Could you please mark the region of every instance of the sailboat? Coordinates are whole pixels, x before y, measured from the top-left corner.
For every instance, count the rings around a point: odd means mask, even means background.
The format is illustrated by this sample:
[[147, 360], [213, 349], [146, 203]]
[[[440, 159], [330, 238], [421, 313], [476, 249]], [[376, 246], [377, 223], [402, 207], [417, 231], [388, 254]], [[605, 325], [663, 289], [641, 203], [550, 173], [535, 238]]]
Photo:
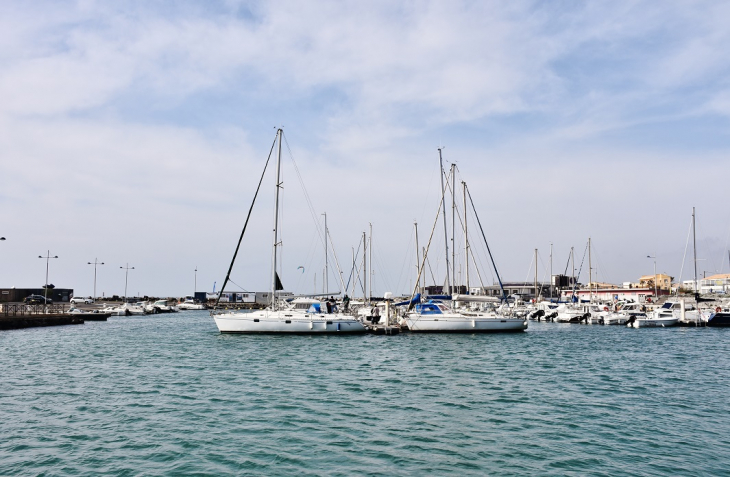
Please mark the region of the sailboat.
[[[424, 303], [414, 304], [412, 299], [403, 319], [411, 332], [491, 332], [524, 331], [527, 327], [527, 319], [523, 317], [505, 316], [496, 314], [492, 311], [474, 311], [456, 306], [458, 302], [470, 302], [487, 301], [488, 297], [465, 295], [451, 295], [451, 300], [433, 299]], [[442, 194], [435, 222], [431, 234], [432, 238], [442, 207], [445, 215], [445, 203], [444, 198], [446, 190], [442, 183]], [[469, 199], [486, 245], [486, 239], [469, 192]], [[466, 183], [462, 182], [464, 189], [464, 206], [465, 212], [464, 227], [466, 230], [466, 198], [468, 191]], [[427, 249], [419, 269], [419, 275], [416, 280], [416, 289], [426, 261]], [[455, 200], [453, 195], [454, 187], [454, 169], [452, 165], [451, 175], [452, 181], [452, 215], [455, 208], [453, 204]], [[447, 283], [449, 283], [448, 276], [448, 237], [445, 236], [447, 265]], [[442, 182], [444, 173], [442, 162], [441, 151], [439, 147], [439, 154]], [[492, 258], [492, 263], [501, 286], [501, 279]], [[468, 255], [469, 246], [466, 238], [465, 247]], [[444, 219], [444, 232], [446, 236], [446, 223]], [[449, 294], [453, 293], [454, 289], [448, 289]], [[454, 278], [453, 269], [450, 277]], [[503, 287], [503, 297], [506, 298]], [[453, 254], [451, 265], [453, 266]], [[413, 296], [417, 295], [414, 290]]]
[[278, 145], [277, 163], [276, 167], [274, 237], [272, 265], [271, 300], [267, 308], [259, 310], [229, 312], [217, 310], [218, 300], [211, 314], [220, 332], [225, 333], [265, 333], [288, 334], [331, 334], [364, 333], [367, 329], [354, 317], [336, 312], [326, 313], [319, 306], [300, 307], [295, 304], [278, 301], [279, 292], [283, 287], [277, 272], [277, 249], [281, 244], [279, 230], [279, 194], [281, 186], [281, 155], [283, 130], [279, 128], [259, 183], [225, 280], [219, 294], [218, 301], [229, 281], [232, 269], [245, 232], [268, 165], [274, 148]]

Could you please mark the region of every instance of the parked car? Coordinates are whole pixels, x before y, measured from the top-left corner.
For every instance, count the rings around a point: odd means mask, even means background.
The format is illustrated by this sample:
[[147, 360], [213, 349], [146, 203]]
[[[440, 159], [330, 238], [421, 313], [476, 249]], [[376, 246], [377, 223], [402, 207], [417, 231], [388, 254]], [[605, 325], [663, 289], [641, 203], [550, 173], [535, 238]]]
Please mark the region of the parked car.
[[90, 297], [73, 297], [70, 299], [70, 303], [75, 304], [90, 304], [94, 303], [94, 299], [93, 298], [89, 296]]
[[40, 295], [29, 295], [24, 299], [23, 303], [26, 304], [52, 304], [53, 302], [51, 298], [47, 298], [47, 300], [44, 296]]

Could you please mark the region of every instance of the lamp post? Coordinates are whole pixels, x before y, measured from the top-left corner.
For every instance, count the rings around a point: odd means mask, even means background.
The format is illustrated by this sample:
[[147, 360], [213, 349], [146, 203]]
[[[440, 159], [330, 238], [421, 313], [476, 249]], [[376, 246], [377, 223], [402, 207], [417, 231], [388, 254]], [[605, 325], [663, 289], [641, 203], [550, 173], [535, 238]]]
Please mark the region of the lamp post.
[[47, 310], [47, 298], [48, 286], [49, 264], [50, 258], [56, 259], [60, 257], [56, 256], [50, 256], [50, 251], [47, 251], [47, 255], [45, 256], [40, 256], [37, 258], [46, 258], [47, 262], [46, 273], [45, 285], [44, 290], [44, 310]]
[[128, 271], [133, 269], [134, 271], [135, 267], [129, 267], [127, 262], [126, 267], [124, 267], [120, 266], [120, 269], [124, 269], [125, 271], [125, 286], [124, 301], [126, 304], [126, 299], [128, 280]]
[[194, 291], [194, 296], [195, 298], [195, 293], [197, 293], [197, 267], [196, 265], [194, 272], [195, 270], [195, 274]]
[[650, 258], [654, 260], [654, 286], [655, 296], [655, 300], [658, 299], [657, 290], [657, 282], [656, 263], [656, 256], [651, 256], [647, 255], [647, 258]]
[[95, 262], [88, 262], [89, 265], [93, 264], [94, 266], [94, 288], [93, 286], [94, 294], [94, 303], [97, 297], [96, 292], [97, 269], [97, 265], [104, 265], [104, 262], [98, 262], [97, 258], [95, 258]]

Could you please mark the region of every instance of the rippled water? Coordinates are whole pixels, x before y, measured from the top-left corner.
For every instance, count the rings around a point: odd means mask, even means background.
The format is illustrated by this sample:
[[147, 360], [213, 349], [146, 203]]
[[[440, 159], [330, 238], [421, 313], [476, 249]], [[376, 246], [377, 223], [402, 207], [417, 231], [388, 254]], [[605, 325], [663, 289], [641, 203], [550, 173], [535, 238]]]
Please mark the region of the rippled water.
[[409, 475], [730, 475], [729, 349], [730, 329], [649, 329], [532, 323], [526, 333], [501, 335], [295, 336], [221, 335], [205, 311], [147, 317], [114, 317], [110, 321], [73, 326], [0, 332], [0, 362], [3, 370], [0, 391], [0, 475], [172, 475], [176, 474]]

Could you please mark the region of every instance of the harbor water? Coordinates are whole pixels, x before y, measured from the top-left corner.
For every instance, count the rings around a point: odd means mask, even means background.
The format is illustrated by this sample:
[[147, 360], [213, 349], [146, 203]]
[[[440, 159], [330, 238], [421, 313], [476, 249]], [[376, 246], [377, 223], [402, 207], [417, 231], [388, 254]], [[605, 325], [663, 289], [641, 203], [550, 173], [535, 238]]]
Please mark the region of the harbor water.
[[730, 475], [730, 345], [730, 330], [699, 328], [638, 329], [531, 322], [527, 332], [511, 334], [402, 334], [395, 336], [261, 336], [220, 334], [206, 311], [119, 318], [73, 326], [25, 329], [0, 333], [0, 364], [3, 370], [0, 391], [0, 475], [388, 475]]

